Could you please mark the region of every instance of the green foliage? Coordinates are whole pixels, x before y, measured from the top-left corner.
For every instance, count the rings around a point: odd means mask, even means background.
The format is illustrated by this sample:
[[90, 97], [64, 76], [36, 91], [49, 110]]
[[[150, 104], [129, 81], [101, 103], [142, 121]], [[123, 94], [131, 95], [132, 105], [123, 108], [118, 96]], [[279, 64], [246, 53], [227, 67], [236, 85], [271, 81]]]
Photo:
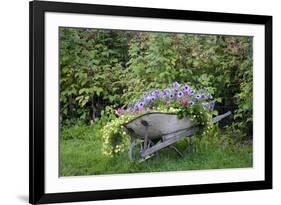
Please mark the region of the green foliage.
[[[238, 132], [241, 139], [252, 138], [252, 83], [253, 79], [252, 64], [252, 37], [211, 35], [165, 33], [149, 32], [119, 31], [94, 29], [60, 28], [60, 121], [62, 125], [70, 125], [82, 121], [87, 123], [98, 121], [107, 106], [115, 109], [124, 105], [141, 96], [145, 90], [164, 88], [170, 83], [176, 81], [180, 83], [188, 82], [193, 85], [202, 85], [208, 87], [216, 102], [216, 110], [221, 113], [231, 110], [234, 116], [228, 123], [232, 132]], [[111, 119], [106, 116], [107, 121]]]
[[123, 124], [135, 118], [137, 116], [133, 115], [123, 115], [120, 117], [115, 119], [108, 123], [103, 127], [101, 131], [103, 142], [103, 154], [110, 156], [112, 156], [118, 154], [122, 152], [129, 146], [130, 138], [127, 134], [124, 129]]
[[204, 107], [200, 105], [193, 105], [195, 106], [183, 107], [185, 106], [180, 106], [180, 108], [177, 114], [180, 119], [186, 117], [188, 117], [195, 121], [200, 129], [200, 130], [204, 131], [207, 127], [212, 125], [212, 112], [211, 112]]
[[127, 57], [128, 41], [130, 38], [130, 33], [104, 30], [81, 29], [61, 28], [60, 31], [60, 112], [61, 122], [63, 123], [71, 119], [78, 119], [86, 121], [96, 120], [96, 118], [105, 107], [106, 104], [110, 104], [115, 105], [120, 104], [120, 96], [122, 92], [123, 83], [119, 77], [123, 71], [122, 65], [125, 64]]
[[252, 136], [253, 112], [253, 73], [251, 69], [252, 67], [252, 62], [248, 61], [247, 61], [240, 65], [241, 69], [241, 73], [239, 73], [239, 75], [241, 82], [239, 86], [239, 92], [237, 92], [234, 96], [235, 101], [237, 104], [237, 109], [235, 110], [234, 117], [234, 122], [232, 128], [235, 132], [239, 131], [239, 135], [241, 139], [246, 138], [248, 133], [248, 135]]
[[[167, 149], [163, 149], [154, 157], [141, 163], [133, 163], [128, 160], [128, 155], [127, 150], [113, 157], [103, 154], [103, 141], [100, 128], [92, 125], [88, 126], [79, 126], [72, 128], [66, 128], [62, 129], [60, 144], [60, 176], [74, 176], [106, 174], [131, 173], [140, 173], [149, 172], [199, 170], [210, 169], [237, 168], [253, 167], [252, 145], [241, 145], [233, 144], [233, 139], [221, 132], [217, 126], [213, 126], [208, 132], [202, 134], [201, 138], [194, 137], [179, 142], [174, 145], [183, 152], [184, 157], [179, 157], [173, 150]], [[66, 137], [70, 133], [84, 133], [82, 137], [74, 136], [70, 138]]]

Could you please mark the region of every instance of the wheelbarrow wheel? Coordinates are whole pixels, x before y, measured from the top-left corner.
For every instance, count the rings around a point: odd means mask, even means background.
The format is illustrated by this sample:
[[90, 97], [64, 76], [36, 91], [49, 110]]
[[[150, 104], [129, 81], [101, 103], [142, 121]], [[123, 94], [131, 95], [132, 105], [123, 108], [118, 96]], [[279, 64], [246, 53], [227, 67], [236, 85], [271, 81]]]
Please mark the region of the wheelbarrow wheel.
[[141, 154], [142, 146], [141, 144], [136, 142], [137, 141], [133, 141], [131, 144], [129, 152], [129, 156], [131, 161], [137, 161], [141, 160]]

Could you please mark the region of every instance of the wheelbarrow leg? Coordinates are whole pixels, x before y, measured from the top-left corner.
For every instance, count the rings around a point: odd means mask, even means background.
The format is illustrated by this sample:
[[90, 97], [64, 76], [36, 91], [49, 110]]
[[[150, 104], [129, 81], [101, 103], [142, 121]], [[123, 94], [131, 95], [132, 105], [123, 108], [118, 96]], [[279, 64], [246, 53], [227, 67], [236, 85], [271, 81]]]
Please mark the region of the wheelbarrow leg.
[[135, 157], [134, 154], [134, 149], [136, 145], [136, 140], [133, 139], [132, 138], [130, 147], [129, 152], [129, 157], [131, 161], [133, 161]]
[[145, 126], [145, 130], [144, 143], [144, 150], [147, 149], [148, 145], [148, 128], [149, 127]]
[[141, 158], [140, 154], [143, 149], [142, 144], [138, 143], [137, 144], [137, 139], [133, 137], [131, 139], [131, 143], [129, 151], [129, 157], [131, 161], [135, 161], [140, 159]]

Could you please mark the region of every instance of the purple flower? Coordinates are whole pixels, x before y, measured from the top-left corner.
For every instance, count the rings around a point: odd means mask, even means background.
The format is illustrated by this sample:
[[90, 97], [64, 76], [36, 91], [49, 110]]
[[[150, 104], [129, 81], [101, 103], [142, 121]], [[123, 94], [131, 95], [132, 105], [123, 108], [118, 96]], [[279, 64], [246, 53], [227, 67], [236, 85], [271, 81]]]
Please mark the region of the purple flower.
[[160, 90], [154, 90], [151, 92], [151, 96], [152, 95], [156, 97], [158, 97], [160, 92], [158, 91]]
[[181, 91], [177, 93], [178, 98], [182, 98], [184, 96], [183, 91], [182, 93]]
[[137, 104], [134, 108], [134, 112], [137, 112], [139, 110]]
[[191, 89], [189, 89], [188, 94], [189, 95], [193, 95], [195, 92], [195, 90]]
[[152, 100], [151, 96], [147, 96], [145, 99], [146, 104], [150, 104]]
[[188, 92], [190, 89], [191, 88], [187, 85], [183, 86], [185, 87], [182, 87], [183, 92], [188, 93]]
[[144, 108], [144, 103], [143, 102], [139, 102], [138, 105], [138, 110], [143, 110]]
[[163, 90], [162, 93], [162, 97], [166, 98], [167, 97], [169, 96], [166, 91]]
[[168, 88], [164, 90], [165, 93], [168, 97], [171, 93], [171, 90]]
[[157, 99], [159, 97], [156, 95], [151, 95], [151, 97], [153, 101]]
[[209, 109], [212, 110], [214, 109], [215, 105], [214, 101], [213, 103], [212, 101], [209, 106]]
[[[209, 89], [200, 85], [197, 87], [201, 90], [192, 89], [189, 85], [186, 84], [182, 86], [177, 82], [173, 82], [172, 87], [170, 86], [165, 89], [155, 89], [148, 92], [144, 92], [140, 99], [136, 103], [130, 102], [127, 106], [126, 112], [132, 112], [143, 111], [150, 112], [149, 108], [152, 102], [157, 100], [158, 101], [162, 100], [161, 104], [165, 104], [168, 108], [171, 104], [175, 104], [177, 102], [185, 107], [197, 105], [197, 104], [212, 111], [215, 107], [215, 102], [211, 101], [213, 98], [212, 94], [207, 91], [202, 91]], [[118, 110], [117, 111], [122, 114], [123, 110]], [[155, 103], [156, 107], [158, 103]], [[157, 109], [154, 106], [153, 109]]]
[[193, 101], [189, 101], [189, 105], [192, 106], [194, 105], [194, 102]]
[[204, 92], [201, 96], [202, 99], [206, 99], [207, 97], [207, 96]]
[[175, 83], [172, 83], [174, 89], [178, 89], [176, 88], [180, 87], [180, 84], [177, 82], [173, 82]]
[[198, 100], [201, 99], [201, 94], [197, 94], [195, 98]]

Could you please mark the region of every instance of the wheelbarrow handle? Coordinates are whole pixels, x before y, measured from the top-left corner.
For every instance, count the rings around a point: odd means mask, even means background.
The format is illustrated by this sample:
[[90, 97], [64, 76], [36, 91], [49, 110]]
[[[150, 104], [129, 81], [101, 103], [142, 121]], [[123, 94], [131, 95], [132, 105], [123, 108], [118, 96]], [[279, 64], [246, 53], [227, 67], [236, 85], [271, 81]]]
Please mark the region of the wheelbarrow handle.
[[213, 120], [213, 123], [217, 123], [218, 122], [224, 118], [230, 115], [231, 115], [231, 111], [229, 111], [224, 114], [218, 116], [214, 118], [213, 118], [212, 122]]

